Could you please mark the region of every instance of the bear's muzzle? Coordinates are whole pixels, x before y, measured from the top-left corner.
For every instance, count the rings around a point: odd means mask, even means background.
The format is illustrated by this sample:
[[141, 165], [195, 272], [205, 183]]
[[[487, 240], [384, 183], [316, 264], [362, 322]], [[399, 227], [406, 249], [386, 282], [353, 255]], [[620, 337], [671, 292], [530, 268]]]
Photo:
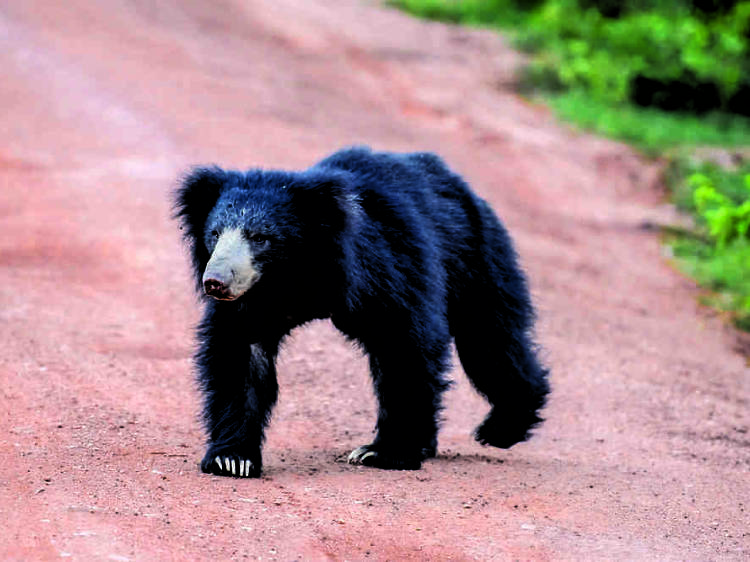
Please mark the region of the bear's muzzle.
[[220, 300], [235, 300], [244, 294], [258, 279], [260, 275], [253, 262], [253, 254], [249, 244], [239, 229], [227, 229], [220, 236], [208, 262], [202, 279], [205, 294]]

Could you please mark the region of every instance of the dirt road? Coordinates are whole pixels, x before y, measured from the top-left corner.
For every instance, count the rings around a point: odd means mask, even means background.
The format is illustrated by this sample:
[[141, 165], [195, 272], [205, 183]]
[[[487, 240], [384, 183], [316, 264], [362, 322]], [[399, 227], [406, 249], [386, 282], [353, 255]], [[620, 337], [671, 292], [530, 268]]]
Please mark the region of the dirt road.
[[[372, 3], [346, 0], [53, 2], [8, 0], [0, 4], [0, 375], [2, 406], [0, 420], [0, 559], [213, 560], [239, 559], [290, 560], [593, 559], [738, 560], [750, 557], [750, 378], [745, 360], [733, 350], [733, 336], [695, 302], [696, 288], [665, 263], [657, 236], [640, 227], [644, 220], [663, 219], [655, 169], [621, 145], [574, 133], [511, 93], [508, 85], [518, 58], [496, 36], [416, 21]], [[325, 322], [294, 332], [280, 365], [281, 397], [268, 435], [263, 479], [244, 481], [206, 476], [197, 469], [204, 445], [189, 355], [198, 308], [189, 280], [186, 255], [170, 216], [169, 194], [178, 175], [191, 164], [215, 162], [227, 166], [303, 167], [339, 147], [354, 142], [392, 150], [438, 151], [492, 203], [514, 234], [539, 307], [539, 331], [554, 388], [543, 428], [533, 440], [507, 451], [481, 448], [469, 435], [487, 409], [456, 367], [456, 386], [448, 395], [439, 456], [417, 472], [385, 472], [347, 465], [342, 457], [370, 439], [375, 409], [364, 359]]]

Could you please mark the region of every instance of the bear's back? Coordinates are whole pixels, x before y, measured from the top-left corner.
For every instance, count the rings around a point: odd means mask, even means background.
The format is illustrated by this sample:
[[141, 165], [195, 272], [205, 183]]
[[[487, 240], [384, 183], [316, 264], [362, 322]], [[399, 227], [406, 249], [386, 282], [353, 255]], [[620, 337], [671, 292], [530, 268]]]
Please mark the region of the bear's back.
[[366, 147], [355, 147], [336, 152], [312, 167], [347, 172], [351, 180], [349, 187], [361, 201], [377, 200], [381, 205], [440, 221], [447, 219], [460, 220], [456, 215], [474, 214], [477, 206], [476, 198], [464, 181], [456, 174], [452, 172], [438, 156], [425, 152], [409, 153], [375, 152]]
[[357, 178], [359, 185], [374, 189], [380, 186], [387, 191], [393, 191], [398, 188], [408, 190], [410, 186], [422, 189], [435, 187], [430, 185], [425, 185], [426, 181], [432, 184], [436, 180], [448, 181], [457, 178], [438, 156], [428, 152], [410, 153], [375, 152], [366, 147], [355, 147], [338, 151], [317, 164], [313, 167], [347, 171]]
[[349, 179], [348, 187], [367, 219], [365, 228], [370, 232], [369, 240], [379, 240], [405, 261], [419, 261], [414, 249], [418, 248], [430, 255], [437, 256], [452, 271], [463, 271], [469, 267], [464, 263], [481, 244], [478, 238], [488, 229], [493, 229], [496, 220], [483, 201], [472, 192], [468, 185], [437, 156], [427, 152], [409, 153], [375, 152], [367, 148], [355, 147], [336, 152], [312, 168], [331, 170], [339, 174], [343, 171]]

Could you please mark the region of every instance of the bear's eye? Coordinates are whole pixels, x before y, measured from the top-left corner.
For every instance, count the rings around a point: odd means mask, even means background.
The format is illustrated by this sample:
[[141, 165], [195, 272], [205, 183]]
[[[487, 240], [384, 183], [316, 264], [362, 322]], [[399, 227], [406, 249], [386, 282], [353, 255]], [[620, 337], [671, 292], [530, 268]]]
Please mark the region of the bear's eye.
[[246, 235], [249, 241], [256, 244], [264, 244], [269, 241], [269, 237], [266, 235], [258, 233], [247, 233]]
[[214, 239], [218, 239], [220, 236], [219, 232], [217, 230], [213, 230], [211, 231], [211, 235]]

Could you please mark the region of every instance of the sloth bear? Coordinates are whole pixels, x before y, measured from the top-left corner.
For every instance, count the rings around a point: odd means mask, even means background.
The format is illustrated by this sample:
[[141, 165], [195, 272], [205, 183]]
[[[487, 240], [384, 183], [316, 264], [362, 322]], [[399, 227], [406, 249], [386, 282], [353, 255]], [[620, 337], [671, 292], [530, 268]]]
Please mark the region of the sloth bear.
[[365, 147], [340, 150], [304, 171], [230, 171], [215, 167], [198, 167], [186, 176], [175, 195], [175, 213], [190, 248], [199, 293], [206, 294], [204, 316], [198, 328], [196, 361], [208, 435], [207, 451], [201, 465], [202, 471], [224, 476], [259, 477], [264, 430], [278, 395], [275, 362], [281, 341], [296, 327], [315, 319], [329, 318], [348, 339], [358, 342], [368, 357], [379, 408], [374, 442], [353, 450], [348, 462], [385, 469], [419, 469], [423, 460], [436, 455], [441, 395], [449, 385], [443, 374], [449, 369], [450, 341], [454, 341], [461, 364], [476, 390], [487, 399], [492, 408], [474, 436], [482, 444], [505, 448], [528, 438], [548, 394], [547, 369], [540, 363], [532, 336], [533, 309], [524, 275], [519, 267], [510, 237], [489, 206], [433, 153], [376, 153]]

